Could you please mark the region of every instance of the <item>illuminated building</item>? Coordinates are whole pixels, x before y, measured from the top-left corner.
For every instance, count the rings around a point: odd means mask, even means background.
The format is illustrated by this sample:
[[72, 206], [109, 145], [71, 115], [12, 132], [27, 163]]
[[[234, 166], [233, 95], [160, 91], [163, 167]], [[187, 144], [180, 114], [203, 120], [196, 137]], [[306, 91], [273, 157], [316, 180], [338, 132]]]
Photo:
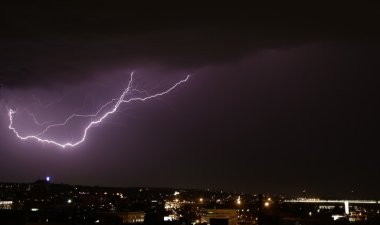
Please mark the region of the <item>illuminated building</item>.
[[206, 223], [210, 225], [217, 224], [233, 225], [237, 225], [238, 223], [238, 210], [236, 209], [206, 209], [206, 214], [201, 217], [201, 223]]
[[143, 223], [145, 220], [145, 215], [144, 211], [137, 211], [135, 212], [121, 212], [117, 213], [117, 216], [121, 218], [122, 218], [122, 223]]
[[12, 209], [12, 207], [13, 201], [0, 201], [0, 209], [10, 209], [8, 210]]

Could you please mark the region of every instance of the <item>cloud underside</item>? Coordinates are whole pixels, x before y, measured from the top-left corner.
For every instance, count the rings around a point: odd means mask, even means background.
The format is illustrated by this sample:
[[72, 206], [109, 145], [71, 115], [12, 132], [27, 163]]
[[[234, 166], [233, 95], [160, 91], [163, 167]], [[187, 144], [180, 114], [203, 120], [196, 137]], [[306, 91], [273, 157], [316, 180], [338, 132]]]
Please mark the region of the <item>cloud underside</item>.
[[[85, 80], [94, 75], [94, 71], [106, 71], [118, 67], [137, 67], [149, 62], [176, 68], [193, 69], [209, 65], [234, 62], [263, 49], [284, 49], [307, 43], [326, 42], [363, 42], [376, 40], [376, 34], [372, 27], [376, 15], [370, 11], [365, 13], [366, 8], [357, 8], [351, 7], [343, 11], [341, 6], [305, 8], [301, 10], [288, 5], [273, 8], [261, 5], [251, 6], [203, 5], [199, 6], [191, 5], [185, 7], [169, 5], [107, 4], [92, 2], [73, 5], [69, 2], [58, 6], [53, 4], [9, 5], [4, 15], [2, 34], [0, 41], [0, 85], [10, 88], [18, 88], [29, 87]], [[362, 17], [352, 17], [353, 10]]]

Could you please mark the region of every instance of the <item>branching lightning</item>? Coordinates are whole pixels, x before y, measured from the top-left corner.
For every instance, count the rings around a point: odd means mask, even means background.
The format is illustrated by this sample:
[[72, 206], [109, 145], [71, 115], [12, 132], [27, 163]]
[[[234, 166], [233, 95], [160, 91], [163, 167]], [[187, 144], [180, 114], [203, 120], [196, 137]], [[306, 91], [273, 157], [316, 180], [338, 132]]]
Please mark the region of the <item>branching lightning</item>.
[[[126, 103], [130, 103], [134, 101], [144, 101], [158, 97], [167, 94], [183, 83], [187, 82], [190, 76], [191, 75], [187, 75], [185, 79], [181, 80], [166, 90], [155, 94], [149, 95], [144, 91], [140, 91], [136, 89], [132, 89], [133, 77], [133, 73], [131, 73], [129, 82], [127, 87], [122, 93], [119, 98], [112, 99], [101, 106], [95, 113], [91, 114], [73, 114], [66, 119], [61, 123], [51, 124], [45, 127], [42, 131], [37, 134], [24, 136], [19, 133], [13, 125], [14, 121], [15, 110], [11, 109], [8, 110], [8, 114], [10, 123], [8, 128], [21, 140], [27, 140], [31, 139], [39, 142], [51, 144], [64, 148], [67, 147], [73, 147], [78, 145], [85, 141], [89, 130], [93, 127], [103, 122], [107, 117], [116, 112], [121, 104]], [[55, 140], [41, 137], [49, 130], [54, 127], [58, 127], [67, 125], [70, 120], [77, 117], [90, 118], [98, 118], [94, 120], [91, 120], [88, 124], [84, 129], [81, 137], [78, 141], [74, 142], [67, 142], [61, 143]], [[128, 97], [131, 92], [143, 93], [147, 95], [144, 97]], [[39, 123], [33, 114], [30, 114], [36, 124], [41, 126], [46, 123]], [[113, 104], [112, 108], [105, 110], [112, 105]]]

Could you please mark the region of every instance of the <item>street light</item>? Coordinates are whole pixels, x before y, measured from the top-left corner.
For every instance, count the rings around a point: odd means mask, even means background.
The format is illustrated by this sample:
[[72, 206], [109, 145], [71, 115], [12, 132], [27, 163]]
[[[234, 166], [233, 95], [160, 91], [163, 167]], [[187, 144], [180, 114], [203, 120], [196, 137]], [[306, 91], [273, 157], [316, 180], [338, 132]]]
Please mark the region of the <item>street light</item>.
[[239, 195], [236, 203], [239, 205], [241, 204], [241, 200]]

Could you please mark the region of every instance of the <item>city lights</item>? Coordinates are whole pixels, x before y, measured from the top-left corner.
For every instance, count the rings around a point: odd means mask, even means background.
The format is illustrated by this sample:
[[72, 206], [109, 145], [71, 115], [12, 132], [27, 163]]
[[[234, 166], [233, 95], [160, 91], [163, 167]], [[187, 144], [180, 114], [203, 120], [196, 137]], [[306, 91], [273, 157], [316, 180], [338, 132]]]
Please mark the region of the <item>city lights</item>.
[[[356, 202], [347, 204], [348, 200], [343, 201], [338, 204], [338, 212], [336, 208], [337, 204], [330, 200], [325, 200], [321, 202], [290, 202], [286, 199], [266, 196], [263, 201], [255, 195], [237, 195], [231, 192], [186, 190], [180, 190], [181, 194], [173, 195], [174, 189], [155, 189], [151, 190], [147, 188], [121, 188], [113, 189], [98, 187], [73, 186], [61, 184], [51, 184], [39, 181], [35, 183], [25, 184], [0, 184], [0, 196], [11, 199], [13, 195], [11, 189], [25, 192], [25, 197], [15, 200], [16, 204], [11, 201], [0, 201], [0, 210], [25, 209], [28, 215], [39, 217], [45, 221], [51, 213], [44, 208], [62, 206], [62, 199], [68, 209], [82, 208], [86, 210], [80, 213], [84, 221], [90, 216], [100, 212], [109, 215], [117, 216], [125, 223], [139, 223], [144, 222], [146, 210], [156, 209], [156, 218], [161, 221], [176, 221], [187, 220], [189, 224], [208, 223], [213, 220], [222, 218], [229, 221], [229, 224], [238, 224], [257, 225], [260, 217], [260, 212], [267, 216], [278, 215], [277, 213], [288, 212], [286, 218], [281, 218], [288, 222], [301, 218], [304, 222], [311, 219], [315, 220], [327, 218], [333, 220], [365, 221], [369, 218], [378, 217], [380, 204], [372, 204], [372, 200], [350, 200]], [[91, 224], [100, 219], [99, 223], [105, 223], [106, 218], [94, 217]], [[147, 205], [145, 210], [133, 211], [135, 206]], [[68, 215], [68, 219], [76, 216], [78, 212], [74, 209], [74, 214]], [[352, 207], [349, 214], [345, 213], [346, 206]], [[19, 205], [19, 201], [25, 203]], [[52, 195], [48, 193], [56, 193]]]
[[238, 196], [238, 198], [236, 202], [238, 205], [241, 205], [242, 202], [240, 196]]

